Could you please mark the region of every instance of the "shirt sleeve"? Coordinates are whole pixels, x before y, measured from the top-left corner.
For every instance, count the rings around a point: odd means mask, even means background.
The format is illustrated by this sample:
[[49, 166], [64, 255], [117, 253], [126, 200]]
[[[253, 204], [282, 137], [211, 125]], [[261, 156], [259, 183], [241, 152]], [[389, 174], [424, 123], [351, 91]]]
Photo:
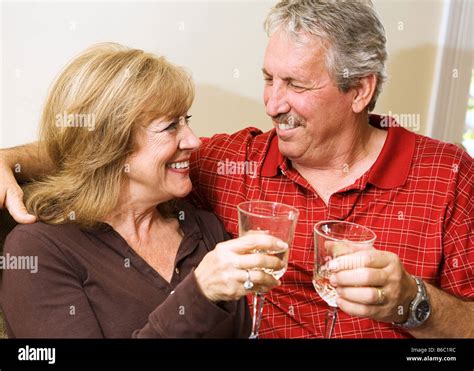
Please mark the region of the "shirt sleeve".
[[141, 338], [191, 338], [214, 337], [229, 337], [227, 330], [219, 331], [231, 327], [235, 330], [233, 337], [248, 337], [250, 330], [249, 326], [250, 322], [247, 305], [244, 297], [238, 301], [219, 303], [214, 303], [208, 300], [202, 293], [198, 285], [193, 271], [177, 286], [175, 292], [171, 295], [150, 314], [147, 324], [141, 329], [134, 332], [132, 337]]
[[249, 146], [253, 141], [256, 136], [262, 134], [262, 130], [252, 127], [248, 127], [232, 134], [217, 134], [209, 138], [201, 138], [202, 144], [198, 151], [194, 151], [191, 156], [190, 165], [190, 177], [193, 184], [193, 190], [187, 199], [197, 207], [208, 210], [213, 210], [218, 202], [219, 198], [225, 194], [230, 194], [239, 193], [234, 183], [227, 183], [229, 176], [241, 184], [244, 182], [244, 176], [238, 176], [232, 172], [233, 166], [237, 163], [243, 164], [247, 159]]
[[190, 173], [189, 175], [193, 186], [190, 194], [186, 198], [190, 203], [199, 208], [203, 209], [210, 210], [210, 205], [206, 201], [201, 192], [200, 181], [199, 177], [200, 175], [200, 169], [202, 165], [202, 155], [208, 145], [210, 138], [200, 138], [201, 142], [202, 142], [201, 146], [198, 150], [191, 153], [190, 164]]
[[[193, 270], [176, 288], [172, 294], [152, 312], [148, 319], [148, 323], [141, 329], [134, 332], [133, 337], [154, 337], [179, 338], [222, 337], [248, 338], [251, 328], [251, 320], [247, 302], [245, 296], [237, 301], [220, 302], [216, 303], [212, 302], [205, 297], [198, 285]], [[195, 220], [202, 232], [204, 241], [209, 251], [213, 250], [217, 244], [230, 238], [217, 216], [209, 212], [196, 209], [189, 205], [181, 204], [181, 208], [186, 209], [191, 208], [190, 212], [195, 216]]]
[[[103, 337], [101, 329], [82, 287], [81, 280], [75, 273], [73, 268], [65, 256], [53, 243], [40, 236], [32, 235], [18, 227], [7, 238], [4, 248], [4, 262], [10, 261], [10, 267], [3, 271], [1, 293], [1, 304], [4, 312], [9, 337], [28, 338], [99, 338]], [[13, 261], [20, 262], [31, 261], [27, 269], [16, 269], [11, 265]]]
[[451, 200], [448, 205], [444, 224], [443, 245], [443, 263], [441, 268], [440, 285], [442, 289], [457, 297], [470, 298], [474, 298], [474, 248], [473, 235], [472, 231], [474, 222], [474, 210], [473, 206], [474, 190], [474, 161], [466, 152], [462, 152], [462, 155], [458, 157], [459, 161], [453, 164], [453, 180], [450, 187], [449, 196]]

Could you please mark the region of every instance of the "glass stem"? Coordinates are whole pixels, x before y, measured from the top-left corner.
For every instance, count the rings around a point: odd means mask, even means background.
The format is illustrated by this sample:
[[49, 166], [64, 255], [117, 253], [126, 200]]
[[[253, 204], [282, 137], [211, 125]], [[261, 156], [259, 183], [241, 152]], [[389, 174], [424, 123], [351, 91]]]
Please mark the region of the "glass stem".
[[252, 327], [252, 331], [250, 336], [249, 339], [254, 339], [258, 338], [259, 329], [262, 315], [265, 298], [264, 294], [260, 293], [261, 292], [256, 292], [253, 297], [253, 306]]
[[329, 308], [326, 313], [325, 326], [325, 330], [324, 339], [328, 339], [332, 338], [333, 333], [337, 317], [338, 312], [338, 308], [337, 307], [329, 306]]

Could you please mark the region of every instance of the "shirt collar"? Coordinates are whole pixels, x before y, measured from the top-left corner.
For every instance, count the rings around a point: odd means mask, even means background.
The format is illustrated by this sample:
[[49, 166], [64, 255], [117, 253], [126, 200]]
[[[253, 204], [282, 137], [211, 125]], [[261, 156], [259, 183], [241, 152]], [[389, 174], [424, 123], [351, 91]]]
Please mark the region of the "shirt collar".
[[[405, 183], [410, 170], [413, 155], [415, 148], [415, 144], [416, 138], [415, 134], [399, 126], [397, 122], [392, 118], [388, 116], [382, 116], [371, 114], [369, 117], [369, 122], [372, 126], [385, 129], [386, 128], [388, 132], [387, 137], [381, 152], [369, 171], [367, 181], [376, 186], [383, 189], [389, 189], [401, 186]], [[280, 174], [280, 169], [285, 167], [286, 158], [280, 152], [278, 146], [278, 138], [273, 128], [270, 138], [267, 153], [262, 165], [261, 177], [274, 177]]]
[[278, 145], [278, 138], [275, 129], [272, 129], [270, 136], [268, 149], [266, 155], [262, 164], [261, 177], [274, 177], [278, 175], [280, 166], [284, 164], [286, 158], [280, 153]]

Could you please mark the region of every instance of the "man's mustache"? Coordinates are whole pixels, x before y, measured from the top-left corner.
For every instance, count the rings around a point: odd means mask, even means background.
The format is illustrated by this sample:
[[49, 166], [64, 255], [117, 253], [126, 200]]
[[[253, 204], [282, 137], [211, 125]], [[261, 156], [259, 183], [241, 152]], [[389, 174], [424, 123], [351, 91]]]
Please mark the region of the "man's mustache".
[[275, 123], [282, 124], [297, 125], [299, 126], [304, 124], [304, 120], [302, 118], [287, 113], [285, 114], [281, 114], [272, 118]]

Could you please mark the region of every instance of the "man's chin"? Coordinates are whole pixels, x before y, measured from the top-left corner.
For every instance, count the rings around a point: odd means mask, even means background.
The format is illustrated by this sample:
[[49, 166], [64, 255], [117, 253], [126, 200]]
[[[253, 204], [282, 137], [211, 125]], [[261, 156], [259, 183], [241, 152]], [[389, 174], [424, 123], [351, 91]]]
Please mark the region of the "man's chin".
[[282, 140], [279, 139], [278, 143], [279, 145], [279, 150], [282, 155], [287, 158], [291, 160], [291, 159], [298, 158], [302, 151], [292, 142], [286, 142]]

